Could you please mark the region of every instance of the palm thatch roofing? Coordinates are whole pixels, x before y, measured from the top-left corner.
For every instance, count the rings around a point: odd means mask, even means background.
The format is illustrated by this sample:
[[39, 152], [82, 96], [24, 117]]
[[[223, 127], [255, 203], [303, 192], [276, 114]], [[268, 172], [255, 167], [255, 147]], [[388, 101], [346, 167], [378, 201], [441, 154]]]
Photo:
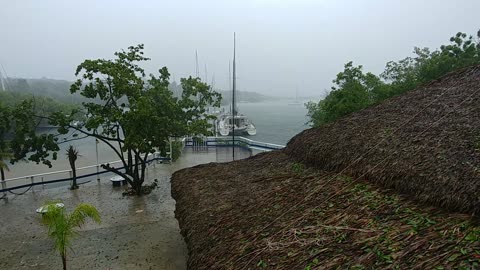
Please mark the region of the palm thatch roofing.
[[189, 249], [188, 269], [336, 269], [441, 269], [446, 268], [474, 269], [480, 266], [480, 225], [476, 217], [479, 210], [479, 177], [478, 173], [480, 138], [480, 67], [476, 66], [450, 74], [434, 82], [370, 108], [350, 115], [328, 125], [304, 131], [293, 138], [284, 150], [258, 155], [248, 159], [225, 164], [208, 164], [182, 170], [172, 176], [172, 195], [177, 200], [176, 215]]
[[474, 66], [448, 75], [429, 84], [370, 108], [352, 114], [340, 120], [320, 128], [307, 130], [294, 137], [289, 143], [285, 152], [296, 160], [320, 169], [345, 173], [356, 177], [361, 176], [380, 186], [393, 189], [400, 193], [409, 195], [420, 202], [426, 202], [449, 209], [478, 214], [480, 210], [480, 136], [480, 66]]

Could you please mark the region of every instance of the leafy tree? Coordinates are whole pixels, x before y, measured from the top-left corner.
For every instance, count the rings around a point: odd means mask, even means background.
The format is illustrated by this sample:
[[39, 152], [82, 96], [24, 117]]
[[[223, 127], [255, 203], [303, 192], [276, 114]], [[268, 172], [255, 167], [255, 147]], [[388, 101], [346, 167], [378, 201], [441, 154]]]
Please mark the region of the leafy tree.
[[[325, 99], [317, 103], [311, 102], [306, 104], [310, 121], [313, 126], [318, 126], [333, 121], [342, 116], [362, 109], [396, 95], [403, 93], [423, 84], [439, 78], [449, 72], [475, 64], [480, 64], [480, 42], [464, 33], [458, 33], [450, 39], [450, 44], [442, 45], [439, 50], [432, 51], [427, 48], [414, 47], [414, 56], [405, 58], [397, 62], [391, 61], [386, 64], [385, 71], [378, 77], [371, 73], [363, 73], [362, 66], [354, 67], [351, 62], [347, 63], [343, 72], [339, 73], [334, 81], [335, 85]], [[476, 34], [480, 39], [480, 31]]]
[[0, 158], [2, 165], [0, 171], [4, 180], [4, 170], [8, 169], [5, 161], [9, 159], [12, 164], [21, 160], [26, 160], [33, 161], [37, 163], [41, 162], [51, 168], [51, 159], [55, 160], [57, 157], [56, 151], [59, 150], [54, 134], [36, 134], [36, 128], [40, 120], [35, 117], [33, 102], [30, 98], [30, 100], [25, 100], [11, 107], [7, 107], [0, 104]]
[[340, 117], [350, 113], [367, 107], [372, 104], [381, 96], [384, 86], [384, 84], [378, 77], [371, 73], [364, 74], [361, 66], [354, 66], [352, 62], [346, 64], [343, 72], [338, 73], [331, 91], [324, 99], [317, 103], [311, 102], [307, 103], [308, 116], [310, 117], [313, 126], [318, 126], [335, 120]]
[[[11, 164], [23, 160], [35, 161], [37, 164], [41, 162], [49, 167], [52, 167], [51, 159], [56, 160], [59, 148], [55, 134], [37, 134], [36, 129], [41, 119], [35, 116], [33, 102], [33, 100], [26, 100], [17, 105], [11, 110], [10, 119], [9, 118], [11, 130], [7, 131], [12, 135], [12, 139], [8, 141], [8, 146], [13, 156], [11, 159]], [[0, 140], [5, 141], [6, 136], [1, 136]]]
[[1, 180], [5, 180], [5, 171], [8, 171], [8, 161], [12, 164], [19, 161], [33, 161], [37, 163], [42, 163], [50, 167], [52, 166], [51, 160], [56, 160], [58, 148], [57, 138], [58, 134], [42, 134], [38, 133], [37, 128], [41, 123], [45, 123], [45, 116], [55, 111], [61, 110], [64, 111], [73, 107], [65, 106], [47, 97], [35, 98], [28, 94], [23, 94], [8, 92], [0, 92], [0, 172]]
[[1, 181], [5, 180], [5, 170], [9, 171], [8, 170], [8, 166], [6, 162], [6, 160], [10, 158], [11, 154], [8, 148], [8, 145], [5, 137], [6, 137], [7, 133], [10, 129], [10, 110], [0, 104], [0, 167]]
[[412, 89], [419, 85], [436, 79], [452, 71], [476, 64], [480, 64], [480, 50], [479, 43], [475, 42], [474, 38], [464, 33], [458, 33], [450, 39], [450, 44], [441, 46], [439, 50], [431, 51], [427, 48], [422, 49], [415, 47], [414, 51], [415, 57], [408, 57], [397, 62], [392, 61], [387, 63], [386, 68], [381, 77], [391, 83], [392, 90], [392, 95], [399, 94]]
[[158, 150], [165, 152], [169, 137], [178, 137], [188, 135], [208, 134], [210, 126], [209, 119], [214, 118], [208, 115], [206, 109], [210, 106], [219, 106], [221, 97], [218, 93], [211, 91], [210, 87], [196, 78], [182, 78], [180, 82], [183, 90], [180, 97], [175, 97], [169, 87], [169, 79], [170, 75], [166, 67], [160, 68], [158, 77], [152, 74], [147, 78], [144, 71], [138, 64], [150, 59], [143, 56], [143, 45], [129, 47], [127, 51], [116, 52], [114, 60], [86, 60], [77, 67], [76, 74], [79, 78], [71, 87], [71, 93], [79, 92], [83, 96], [91, 101], [82, 103], [86, 117], [84, 129], [70, 125], [73, 118], [57, 112], [51, 119], [51, 123], [61, 125], [60, 133], [65, 133], [70, 129], [74, 129], [85, 135], [94, 137], [108, 145], [121, 160], [123, 169], [113, 167], [108, 164], [101, 166], [105, 169], [123, 177], [129, 183], [136, 194], [142, 195], [148, 155]]
[[72, 181], [71, 190], [79, 189], [78, 188], [76, 174], [76, 161], [80, 155], [79, 156], [78, 150], [71, 145], [70, 145], [66, 152], [67, 158], [69, 162], [70, 166], [72, 170]]
[[70, 214], [66, 212], [64, 207], [58, 207], [56, 201], [42, 206], [47, 211], [42, 214], [42, 223], [48, 227], [48, 235], [55, 241], [55, 247], [59, 252], [62, 259], [63, 269], [67, 270], [67, 248], [71, 246], [71, 241], [74, 236], [78, 235], [78, 232], [74, 229], [85, 224], [87, 218], [91, 219], [97, 223], [101, 222], [100, 214], [94, 206], [84, 203], [78, 205]]

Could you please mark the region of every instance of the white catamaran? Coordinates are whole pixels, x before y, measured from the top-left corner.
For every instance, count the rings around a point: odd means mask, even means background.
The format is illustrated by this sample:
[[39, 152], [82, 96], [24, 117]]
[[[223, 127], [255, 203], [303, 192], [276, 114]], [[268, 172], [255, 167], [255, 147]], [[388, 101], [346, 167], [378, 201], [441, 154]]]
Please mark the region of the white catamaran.
[[256, 129], [254, 124], [250, 121], [248, 117], [242, 114], [238, 113], [238, 109], [236, 105], [236, 75], [235, 52], [235, 32], [234, 34], [234, 44], [233, 67], [233, 74], [232, 97], [232, 105], [229, 112], [221, 115], [220, 116], [217, 122], [217, 129], [218, 133], [222, 136], [235, 135], [249, 135], [251, 136], [256, 135]]

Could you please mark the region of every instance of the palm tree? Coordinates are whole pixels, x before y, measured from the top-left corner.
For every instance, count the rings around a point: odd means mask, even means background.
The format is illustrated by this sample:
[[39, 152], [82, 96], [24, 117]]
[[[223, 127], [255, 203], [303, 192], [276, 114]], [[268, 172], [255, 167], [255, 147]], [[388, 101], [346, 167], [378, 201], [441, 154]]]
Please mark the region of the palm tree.
[[76, 170], [75, 163], [78, 157], [82, 156], [78, 154], [78, 150], [71, 145], [70, 145], [68, 149], [66, 154], [70, 164], [72, 171], [72, 180], [73, 180], [71, 188], [73, 190], [78, 188], [78, 186], [76, 180]]
[[6, 160], [11, 158], [12, 156], [12, 154], [7, 152], [0, 152], [0, 166], [1, 180], [5, 180], [5, 171], [9, 171], [9, 168], [7, 163]]
[[[4, 180], [5, 180], [5, 171], [9, 171], [9, 168], [7, 163], [6, 160], [12, 157], [12, 154], [10, 153], [4, 152], [0, 152], [0, 175], [2, 183], [1, 189], [6, 188]], [[4, 198], [6, 193], [3, 194], [5, 195], [1, 198]]]
[[44, 205], [45, 212], [42, 217], [42, 221], [48, 228], [48, 234], [55, 242], [55, 247], [59, 252], [61, 256], [64, 270], [66, 270], [66, 255], [67, 247], [71, 247], [71, 239], [79, 233], [74, 229], [81, 226], [86, 222], [86, 218], [90, 218], [97, 223], [101, 222], [100, 216], [98, 210], [90, 204], [82, 203], [77, 206], [74, 211], [68, 214], [63, 207], [56, 206], [58, 202], [53, 202]]
[[4, 159], [3, 161], [4, 156], [3, 158], [3, 153], [0, 153], [0, 169], [1, 179], [2, 181], [5, 180], [5, 171], [9, 171], [9, 169], [7, 164]]

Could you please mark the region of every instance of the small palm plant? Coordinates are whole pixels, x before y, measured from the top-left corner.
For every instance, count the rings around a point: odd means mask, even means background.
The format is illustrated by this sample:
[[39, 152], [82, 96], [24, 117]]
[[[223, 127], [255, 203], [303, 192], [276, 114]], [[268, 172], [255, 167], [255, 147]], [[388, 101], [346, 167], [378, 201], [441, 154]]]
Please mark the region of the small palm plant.
[[59, 252], [62, 259], [63, 269], [67, 269], [66, 265], [67, 247], [71, 247], [71, 239], [79, 233], [74, 228], [80, 227], [85, 223], [87, 218], [90, 218], [97, 223], [101, 222], [100, 216], [98, 210], [92, 205], [84, 203], [79, 204], [72, 213], [66, 213], [64, 207], [59, 207], [56, 202], [46, 203], [43, 207], [46, 210], [42, 217], [42, 221], [48, 228], [48, 234], [55, 242], [55, 247]]
[[79, 155], [78, 150], [71, 145], [68, 147], [66, 154], [69, 161], [70, 166], [72, 170], [72, 179], [73, 181], [71, 187], [72, 190], [77, 189], [78, 187], [76, 180], [76, 168], [75, 164], [76, 160], [82, 155]]

